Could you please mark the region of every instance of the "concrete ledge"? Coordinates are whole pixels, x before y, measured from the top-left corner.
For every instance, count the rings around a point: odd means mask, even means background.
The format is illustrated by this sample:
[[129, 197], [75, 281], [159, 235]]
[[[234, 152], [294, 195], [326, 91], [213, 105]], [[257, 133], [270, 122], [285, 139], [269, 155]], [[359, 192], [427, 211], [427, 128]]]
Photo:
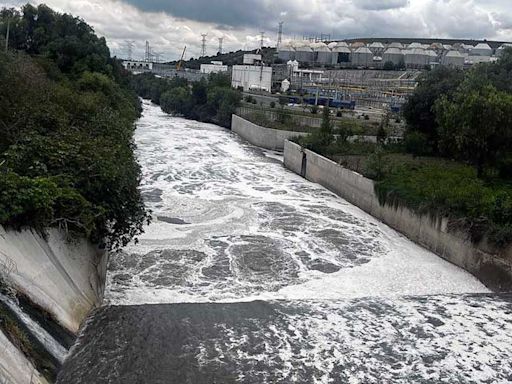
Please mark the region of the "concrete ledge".
[[478, 278], [490, 288], [496, 291], [510, 291], [512, 287], [512, 247], [505, 249], [494, 249], [485, 242], [476, 245], [472, 242], [468, 233], [447, 231], [448, 219], [444, 217], [432, 217], [428, 215], [421, 215], [403, 206], [381, 205], [375, 192], [373, 181], [357, 173], [345, 168], [326, 158], [308, 150], [304, 150], [297, 144], [287, 141], [284, 146], [284, 163], [287, 168], [313, 182], [320, 184], [406, 236], [413, 241], [423, 246], [441, 257], [466, 270]]
[[232, 131], [237, 134], [242, 138], [252, 144], [270, 150], [283, 150], [285, 140], [288, 140], [294, 137], [307, 135], [308, 133], [272, 129], [259, 126], [236, 115], [232, 115]]

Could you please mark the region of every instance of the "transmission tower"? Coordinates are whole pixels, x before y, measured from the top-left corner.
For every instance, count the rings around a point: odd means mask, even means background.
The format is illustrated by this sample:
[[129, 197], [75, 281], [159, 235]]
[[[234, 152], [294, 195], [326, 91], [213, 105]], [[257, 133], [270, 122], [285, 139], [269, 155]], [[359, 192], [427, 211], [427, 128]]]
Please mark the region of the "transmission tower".
[[132, 59], [133, 61], [133, 48], [135, 44], [135, 41], [129, 40], [125, 40], [126, 49], [127, 53], [127, 59], [131, 61]]
[[206, 40], [207, 34], [202, 34], [202, 46], [201, 57], [205, 57], [206, 55]]
[[221, 54], [223, 53], [223, 42], [224, 38], [222, 37], [220, 38], [218, 38], [219, 44], [218, 53]]
[[278, 37], [277, 44], [277, 49], [279, 49], [282, 43], [283, 27], [284, 22], [282, 21], [280, 22], [279, 23]]
[[151, 56], [151, 50], [149, 41], [146, 41], [145, 48], [145, 58], [144, 58], [146, 62], [150, 62]]
[[262, 50], [264, 45], [265, 32], [260, 32], [260, 50]]

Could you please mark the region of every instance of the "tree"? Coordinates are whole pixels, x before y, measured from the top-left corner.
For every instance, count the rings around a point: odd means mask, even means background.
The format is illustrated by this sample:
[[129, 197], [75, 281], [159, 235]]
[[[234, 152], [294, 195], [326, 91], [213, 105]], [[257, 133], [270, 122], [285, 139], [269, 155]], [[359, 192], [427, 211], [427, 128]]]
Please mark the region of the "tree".
[[190, 112], [192, 105], [192, 98], [188, 88], [180, 87], [167, 91], [162, 94], [160, 101], [161, 108], [164, 112], [169, 113], [180, 114], [186, 116]]
[[470, 162], [476, 167], [479, 177], [482, 177], [486, 166], [495, 166], [497, 160], [502, 153], [508, 151], [512, 142], [512, 95], [499, 91], [491, 84], [481, 85], [470, 78], [460, 88], [451, 100], [445, 96], [438, 101], [435, 108], [440, 129], [440, 139], [441, 145], [453, 150], [457, 157]]
[[430, 145], [437, 154], [439, 152], [438, 133], [438, 125], [435, 114], [434, 107], [436, 101], [443, 96], [450, 100], [464, 78], [464, 73], [459, 70], [441, 66], [420, 76], [417, 86], [413, 94], [408, 100], [403, 109], [403, 114], [407, 122], [407, 131], [412, 131], [419, 132], [425, 135]]
[[322, 117], [322, 121], [320, 131], [324, 134], [328, 135], [332, 135], [332, 128], [330, 112], [330, 108], [328, 105], [323, 108]]
[[389, 127], [390, 116], [387, 112], [382, 118], [381, 123], [380, 121], [379, 127], [377, 133], [377, 141], [380, 145], [384, 145], [386, 143], [387, 135], [388, 135], [387, 131]]

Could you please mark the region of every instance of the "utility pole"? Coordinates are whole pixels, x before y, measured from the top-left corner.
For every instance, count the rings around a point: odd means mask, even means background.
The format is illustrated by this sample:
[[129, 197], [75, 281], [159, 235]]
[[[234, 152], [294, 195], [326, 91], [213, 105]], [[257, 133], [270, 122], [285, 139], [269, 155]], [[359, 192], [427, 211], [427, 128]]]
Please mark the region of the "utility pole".
[[223, 53], [223, 42], [224, 38], [222, 37], [220, 38], [218, 38], [219, 44], [218, 53], [221, 54]]
[[7, 22], [7, 26], [5, 42], [5, 51], [7, 54], [9, 42], [10, 28], [10, 18], [8, 18]]
[[202, 34], [202, 46], [201, 57], [205, 57], [206, 55], [206, 40], [207, 34]]
[[150, 61], [151, 54], [151, 50], [149, 41], [146, 41], [145, 52], [145, 61], [148, 62]]

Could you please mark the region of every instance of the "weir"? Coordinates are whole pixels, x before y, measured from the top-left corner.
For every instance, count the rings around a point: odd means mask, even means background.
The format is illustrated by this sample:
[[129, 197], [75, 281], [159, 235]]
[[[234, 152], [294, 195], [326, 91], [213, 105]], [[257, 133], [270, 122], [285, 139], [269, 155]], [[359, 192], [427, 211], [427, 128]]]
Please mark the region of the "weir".
[[424, 249], [326, 189], [284, 169], [281, 154], [253, 147], [223, 128], [167, 116], [157, 107], [146, 102], [135, 136], [144, 176], [141, 188], [147, 204], [156, 218], [139, 240], [111, 257], [106, 288], [106, 306], [92, 313], [59, 376], [58, 383], [264, 383], [471, 382], [505, 382], [512, 380], [512, 367], [505, 363], [512, 352], [512, 296], [493, 294], [473, 276]]

